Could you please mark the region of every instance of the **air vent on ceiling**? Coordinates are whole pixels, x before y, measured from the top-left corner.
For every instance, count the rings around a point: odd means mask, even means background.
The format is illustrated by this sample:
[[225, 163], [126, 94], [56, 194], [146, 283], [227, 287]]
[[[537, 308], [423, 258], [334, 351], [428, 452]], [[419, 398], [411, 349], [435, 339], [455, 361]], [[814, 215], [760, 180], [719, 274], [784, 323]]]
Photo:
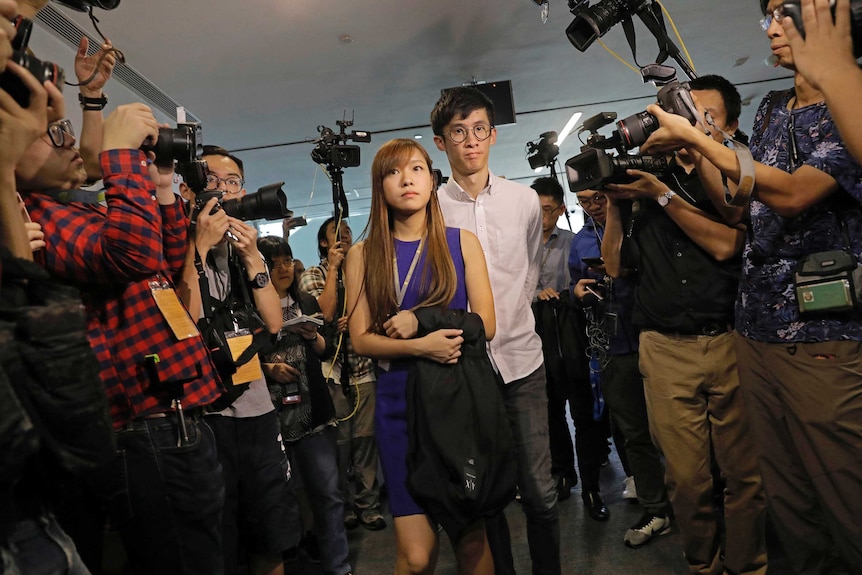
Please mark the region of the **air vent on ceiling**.
[[[161, 110], [167, 115], [172, 118], [176, 116], [176, 110], [180, 105], [179, 103], [130, 66], [118, 63], [115, 67], [112, 76], [125, 85], [135, 93]], [[82, 37], [85, 36], [89, 39], [91, 52], [101, 45], [101, 41], [86, 33], [73, 21], [68, 18], [60, 11], [49, 4], [44, 7], [37, 16], [37, 20], [43, 23], [56, 35], [70, 44], [76, 51]], [[200, 121], [186, 109], [187, 121], [194, 122]], [[73, 74], [70, 79], [75, 79]]]

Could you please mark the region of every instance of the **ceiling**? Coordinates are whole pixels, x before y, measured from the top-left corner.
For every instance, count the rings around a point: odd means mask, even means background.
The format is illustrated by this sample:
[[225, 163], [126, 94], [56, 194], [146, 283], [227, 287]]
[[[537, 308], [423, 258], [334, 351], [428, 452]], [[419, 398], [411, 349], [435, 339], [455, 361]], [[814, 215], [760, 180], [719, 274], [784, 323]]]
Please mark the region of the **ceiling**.
[[[551, 0], [548, 22], [542, 24], [539, 7], [530, 0], [181, 0], [122, 1], [116, 11], [96, 11], [102, 31], [125, 53], [128, 65], [203, 121], [204, 141], [234, 150], [245, 162], [248, 190], [284, 179], [291, 209], [311, 219], [332, 214], [330, 182], [309, 156], [320, 124], [337, 130], [336, 119], [355, 118], [354, 129], [372, 131], [372, 143], [361, 145], [362, 166], [345, 170], [344, 181], [353, 217], [369, 210], [369, 168], [375, 151], [389, 138], [421, 136], [437, 167], [448, 173], [445, 156], [434, 147], [428, 121], [441, 89], [469, 82], [512, 80], [517, 124], [499, 127], [497, 143], [491, 154], [491, 169], [497, 174], [529, 183], [536, 175], [525, 160], [525, 144], [548, 130], [560, 131], [573, 112], [582, 111], [585, 118], [602, 111], [615, 111], [621, 118], [644, 109], [655, 97], [655, 89], [596, 43], [582, 54], [568, 42], [564, 30], [573, 19], [564, 0]], [[768, 41], [758, 26], [759, 8], [757, 0], [663, 0], [699, 73], [721, 73], [737, 85], [745, 102], [741, 126], [749, 131], [757, 103], [768, 90], [788, 87], [790, 73], [763, 64], [769, 53]], [[54, 59], [71, 72], [74, 51], [67, 42], [36, 32], [31, 45], [42, 59]], [[652, 35], [637, 21], [638, 61], [651, 63], [658, 51]], [[628, 62], [633, 60], [620, 25], [613, 28], [602, 40]], [[108, 84], [109, 106], [141, 98], [116, 84]], [[92, 37], [97, 37], [87, 16], [53, 5]], [[559, 158], [563, 161], [579, 152], [580, 144], [574, 136], [563, 144]]]

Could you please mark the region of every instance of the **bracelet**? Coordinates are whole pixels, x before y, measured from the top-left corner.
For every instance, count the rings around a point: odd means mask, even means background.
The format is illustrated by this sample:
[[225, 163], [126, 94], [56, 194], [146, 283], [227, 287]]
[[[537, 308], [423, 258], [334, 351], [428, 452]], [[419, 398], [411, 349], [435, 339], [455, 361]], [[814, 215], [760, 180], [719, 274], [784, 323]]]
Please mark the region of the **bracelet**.
[[97, 98], [87, 97], [80, 93], [78, 95], [80, 106], [84, 111], [100, 111], [105, 108], [108, 100], [104, 94]]

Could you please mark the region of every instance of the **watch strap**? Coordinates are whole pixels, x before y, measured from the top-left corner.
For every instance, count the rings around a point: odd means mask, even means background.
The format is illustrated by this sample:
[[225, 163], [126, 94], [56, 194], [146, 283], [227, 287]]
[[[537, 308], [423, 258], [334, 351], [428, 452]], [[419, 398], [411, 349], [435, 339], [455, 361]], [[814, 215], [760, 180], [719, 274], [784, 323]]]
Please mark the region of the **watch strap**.
[[103, 94], [97, 98], [85, 96], [79, 92], [78, 96], [80, 107], [85, 111], [101, 111], [107, 106], [107, 97]]

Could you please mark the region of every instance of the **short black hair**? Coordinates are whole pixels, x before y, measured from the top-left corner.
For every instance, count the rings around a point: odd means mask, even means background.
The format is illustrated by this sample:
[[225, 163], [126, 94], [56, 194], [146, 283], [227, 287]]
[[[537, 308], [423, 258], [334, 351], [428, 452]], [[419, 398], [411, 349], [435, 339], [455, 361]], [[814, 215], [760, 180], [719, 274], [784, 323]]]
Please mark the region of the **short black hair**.
[[317, 238], [317, 243], [318, 253], [321, 260], [326, 259], [328, 254], [328, 247], [321, 246], [321, 242], [325, 242], [327, 238], [326, 237], [326, 233], [327, 227], [335, 221], [335, 217], [330, 217], [322, 223], [318, 231]]
[[720, 93], [726, 110], [727, 118], [728, 126], [738, 120], [741, 112], [741, 98], [739, 93], [735, 86], [728, 80], [722, 76], [714, 75], [704, 75], [691, 80], [689, 83], [691, 90], [715, 90]]
[[770, 0], [760, 0], [760, 5], [762, 14], [766, 15], [767, 8], [769, 1]]
[[480, 91], [469, 87], [457, 87], [445, 91], [435, 105], [430, 117], [432, 130], [435, 135], [442, 136], [443, 130], [452, 120], [466, 118], [475, 110], [484, 109], [487, 114], [489, 123], [494, 127], [495, 123], [494, 105], [492, 101]]
[[536, 191], [539, 196], [544, 196], [549, 197], [558, 204], [561, 205], [564, 203], [564, 191], [557, 178], [548, 176], [546, 177], [537, 178], [530, 186]]
[[[264, 259], [271, 273], [274, 267], [274, 262], [277, 257], [286, 257], [293, 258], [292, 250], [289, 244], [284, 238], [277, 236], [266, 236], [257, 239], [257, 247]], [[294, 301], [298, 299], [297, 295], [298, 291], [298, 278], [295, 274], [292, 285], [287, 289]]]
[[212, 156], [214, 155], [226, 157], [230, 159], [236, 163], [240, 171], [240, 175], [244, 180], [244, 166], [242, 160], [232, 154], [226, 149], [222, 147], [213, 145], [204, 145], [203, 148], [202, 156]]

